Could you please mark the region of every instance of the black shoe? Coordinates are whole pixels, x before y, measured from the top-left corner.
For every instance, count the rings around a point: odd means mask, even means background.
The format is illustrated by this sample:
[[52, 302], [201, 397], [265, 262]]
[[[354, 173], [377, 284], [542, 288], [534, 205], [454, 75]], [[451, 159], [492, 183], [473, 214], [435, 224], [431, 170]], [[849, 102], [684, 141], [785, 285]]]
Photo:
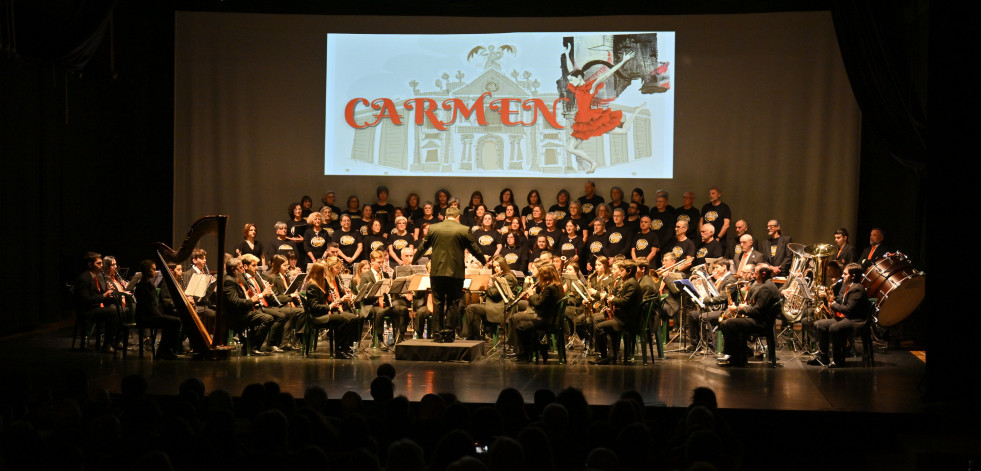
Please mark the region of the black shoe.
[[380, 350], [383, 352], [387, 352], [389, 351], [389, 347], [387, 344], [387, 343], [382, 342], [379, 347], [379, 351]]
[[590, 364], [597, 365], [608, 365], [614, 363], [608, 358], [603, 357], [593, 362], [590, 362]]
[[829, 360], [828, 357], [822, 356], [817, 356], [806, 363], [807, 365], [812, 366], [825, 366], [829, 364]]
[[515, 361], [516, 364], [530, 364], [531, 362], [530, 358], [526, 356], [522, 355], [523, 356], [518, 356]]

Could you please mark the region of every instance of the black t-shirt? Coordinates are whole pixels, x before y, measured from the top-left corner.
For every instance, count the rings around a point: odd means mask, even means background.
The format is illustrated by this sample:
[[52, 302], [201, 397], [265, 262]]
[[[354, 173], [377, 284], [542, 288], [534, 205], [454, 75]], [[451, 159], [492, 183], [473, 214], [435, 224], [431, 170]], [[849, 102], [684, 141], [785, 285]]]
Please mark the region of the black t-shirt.
[[489, 257], [494, 255], [497, 250], [497, 245], [502, 243], [501, 234], [495, 230], [487, 230], [478, 228], [477, 230], [473, 231], [474, 238], [484, 255]]
[[646, 258], [654, 248], [659, 248], [659, 240], [657, 235], [652, 229], [645, 234], [640, 232], [634, 234], [632, 245], [637, 257]]
[[287, 239], [281, 240], [277, 238], [271, 241], [267, 246], [267, 253], [266, 255], [267, 263], [271, 263], [271, 260], [274, 255], [281, 255], [284, 257], [288, 257], [288, 252], [293, 251], [299, 256], [299, 252], [294, 242]]
[[309, 228], [305, 231], [304, 238], [304, 254], [309, 253], [313, 254], [314, 259], [319, 259], [323, 257], [327, 244], [331, 237], [327, 233], [326, 229], [322, 228], [319, 232], [314, 230], [313, 228]]
[[257, 240], [253, 242], [253, 247], [249, 247], [247, 241], [243, 240], [236, 248], [240, 255], [251, 254], [261, 259], [263, 256], [263, 245]]
[[406, 235], [390, 234], [389, 239], [389, 244], [393, 249], [397, 257], [401, 257], [401, 252], [403, 248], [413, 245], [415, 245], [415, 241], [411, 232], [406, 231]]
[[545, 223], [544, 219], [540, 222], [536, 222], [529, 218], [526, 222], [526, 230], [528, 234], [528, 239], [534, 241], [540, 233], [545, 232]]
[[592, 263], [600, 255], [606, 256], [606, 243], [607, 235], [605, 232], [602, 234], [590, 234], [585, 243], [585, 249], [589, 256], [589, 262]]
[[564, 234], [558, 230], [554, 231], [543, 230], [541, 234], [545, 235], [548, 241], [550, 247], [552, 247], [552, 253], [557, 255], [559, 254], [557, 245], [564, 236]]
[[699, 219], [701, 215], [698, 209], [693, 206], [689, 209], [679, 208], [676, 211], [676, 221], [684, 221], [689, 224], [689, 228], [686, 234], [689, 239], [698, 239], [700, 236], [700, 228], [698, 227]]
[[[718, 205], [714, 207], [711, 202], [703, 205], [701, 212], [701, 217], [704, 221], [704, 223], [712, 224], [715, 228], [715, 237], [720, 239], [720, 232], [726, 219], [731, 219], [731, 212], [729, 207], [726, 203], [722, 202]], [[728, 230], [726, 235], [728, 237]]]
[[548, 212], [554, 213], [557, 221], [565, 219], [568, 215], [568, 203], [564, 206], [560, 206], [559, 204], [554, 204], [549, 208]]
[[717, 240], [713, 239], [708, 243], [702, 243], [700, 247], [696, 251], [693, 265], [700, 265], [706, 262], [705, 258], [718, 258], [722, 256], [724, 252], [722, 245]]
[[669, 241], [674, 235], [674, 227], [676, 219], [674, 213], [666, 210], [663, 212], [658, 212], [656, 207], [654, 208], [649, 215], [651, 222], [651, 230], [657, 234], [658, 240], [665, 242]]
[[625, 224], [621, 227], [614, 226], [609, 228], [606, 233], [606, 252], [608, 257], [613, 257], [621, 254], [630, 259], [630, 250], [633, 237], [633, 231]]
[[696, 252], [696, 247], [694, 243], [691, 239], [686, 239], [683, 241], [679, 241], [675, 238], [671, 238], [665, 247], [663, 253], [674, 253], [678, 261], [683, 261], [686, 257], [690, 256], [694, 257]]
[[[333, 234], [332, 241], [338, 243], [340, 251], [347, 257], [353, 257], [357, 249], [359, 244], [363, 244], [363, 237], [360, 232], [352, 229], [352, 230], [346, 232], [341, 229], [337, 229]], [[362, 253], [358, 258], [364, 258], [365, 249], [362, 246]]]
[[362, 250], [362, 258], [366, 259], [370, 259], [368, 256], [372, 250], [381, 250], [387, 254], [387, 240], [382, 234], [378, 234], [364, 236], [362, 240], [363, 247]]
[[518, 245], [519, 246], [503, 246], [500, 255], [504, 257], [512, 270], [518, 270], [524, 273], [527, 269], [527, 258], [526, 254], [527, 252], [522, 246]]
[[393, 205], [389, 203], [383, 205], [376, 202], [371, 205], [373, 216], [382, 222], [383, 227], [388, 227], [392, 223], [393, 215], [395, 209]]
[[591, 220], [595, 217], [595, 210], [598, 205], [605, 202], [605, 198], [595, 193], [592, 198], [588, 198], [584, 195], [579, 197], [578, 200], [581, 204], [582, 214]]

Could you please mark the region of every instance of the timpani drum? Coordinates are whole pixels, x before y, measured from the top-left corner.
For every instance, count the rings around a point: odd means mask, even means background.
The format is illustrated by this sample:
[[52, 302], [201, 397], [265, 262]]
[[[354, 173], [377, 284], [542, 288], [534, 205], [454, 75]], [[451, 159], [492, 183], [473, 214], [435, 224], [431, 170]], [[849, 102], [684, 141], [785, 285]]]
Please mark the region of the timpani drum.
[[919, 306], [925, 295], [925, 274], [913, 268], [907, 257], [899, 252], [887, 254], [868, 268], [862, 281], [870, 298], [877, 298], [878, 319], [878, 325], [886, 327], [897, 324], [908, 316]]

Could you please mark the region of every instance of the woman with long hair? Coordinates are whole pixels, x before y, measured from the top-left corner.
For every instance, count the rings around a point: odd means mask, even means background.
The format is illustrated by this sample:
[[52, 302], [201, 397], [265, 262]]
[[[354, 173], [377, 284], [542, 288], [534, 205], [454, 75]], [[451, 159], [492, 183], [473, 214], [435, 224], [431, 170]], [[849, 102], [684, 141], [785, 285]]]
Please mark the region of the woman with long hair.
[[352, 313], [353, 307], [353, 294], [345, 291], [340, 281], [340, 274], [343, 269], [343, 263], [339, 258], [331, 256], [325, 260], [314, 263], [304, 281], [307, 301], [306, 305], [307, 321], [316, 326], [326, 325], [335, 331], [335, 341], [338, 345], [336, 358], [349, 359], [354, 357], [350, 347], [357, 341], [357, 331], [359, 324], [359, 317]]
[[548, 361], [548, 344], [543, 345], [538, 342], [537, 329], [550, 327], [558, 314], [559, 305], [563, 296], [560, 275], [550, 260], [541, 260], [533, 264], [533, 273], [537, 281], [532, 289], [524, 291], [520, 296], [525, 296], [534, 292], [528, 301], [530, 310], [514, 314], [511, 318], [512, 326], [512, 332], [516, 333], [514, 345], [518, 353], [517, 363], [530, 363], [532, 354], [537, 348], [544, 363]]
[[518, 238], [520, 232], [511, 231], [504, 235], [501, 250], [499, 253], [511, 267], [520, 270], [527, 266], [527, 253], [522, 240]]

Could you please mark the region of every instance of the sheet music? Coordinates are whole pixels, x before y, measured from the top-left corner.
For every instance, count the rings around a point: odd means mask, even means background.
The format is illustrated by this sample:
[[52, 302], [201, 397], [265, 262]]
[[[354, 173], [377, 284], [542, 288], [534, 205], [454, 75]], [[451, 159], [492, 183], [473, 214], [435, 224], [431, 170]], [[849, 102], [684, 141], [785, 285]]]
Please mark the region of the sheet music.
[[305, 273], [301, 273], [292, 281], [286, 292], [287, 296], [297, 291], [301, 287], [306, 275]]
[[184, 291], [185, 294], [198, 298], [202, 298], [206, 296], [209, 285], [211, 281], [211, 276], [209, 275], [198, 273], [193, 273]]

